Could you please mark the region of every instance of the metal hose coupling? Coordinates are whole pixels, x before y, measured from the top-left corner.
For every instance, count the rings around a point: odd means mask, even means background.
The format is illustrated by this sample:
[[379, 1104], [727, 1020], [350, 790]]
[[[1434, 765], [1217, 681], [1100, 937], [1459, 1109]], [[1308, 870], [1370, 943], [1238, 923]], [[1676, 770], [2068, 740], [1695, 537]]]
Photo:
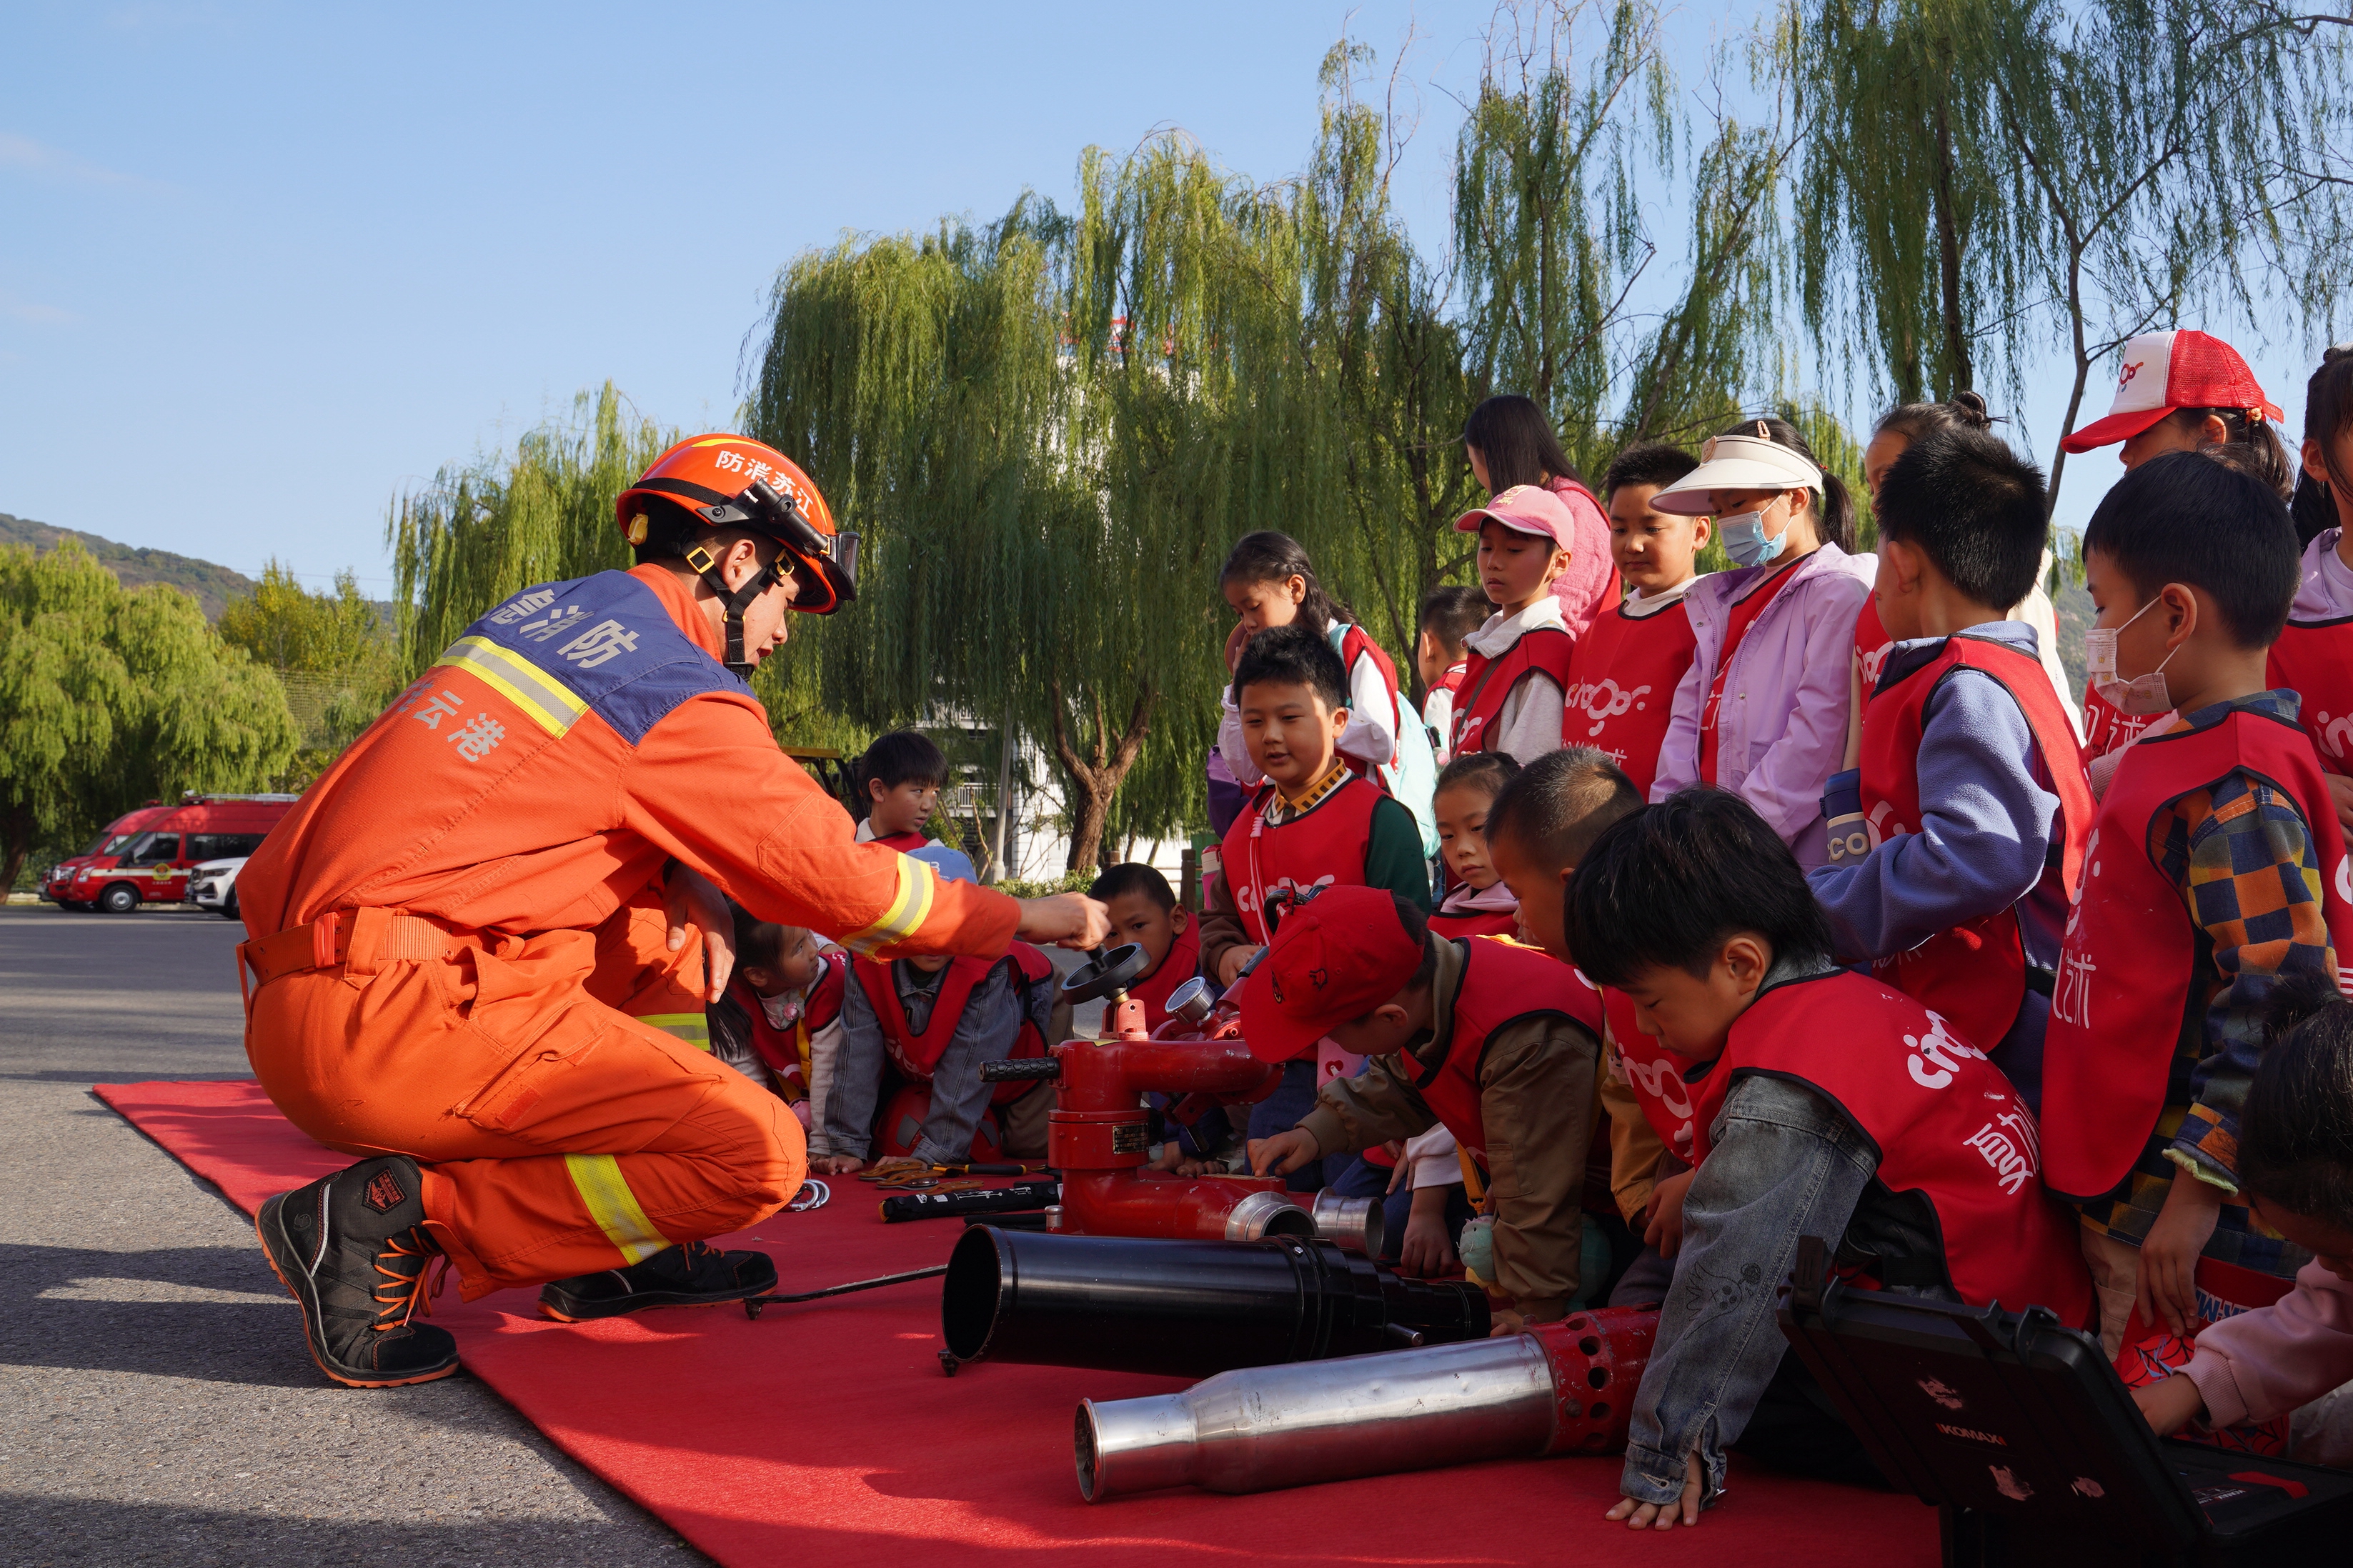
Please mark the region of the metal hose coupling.
[[1329, 1187], [1316, 1193], [1311, 1211], [1315, 1235], [1361, 1257], [1380, 1258], [1385, 1242], [1385, 1212], [1381, 1200], [1374, 1197], [1346, 1197]]

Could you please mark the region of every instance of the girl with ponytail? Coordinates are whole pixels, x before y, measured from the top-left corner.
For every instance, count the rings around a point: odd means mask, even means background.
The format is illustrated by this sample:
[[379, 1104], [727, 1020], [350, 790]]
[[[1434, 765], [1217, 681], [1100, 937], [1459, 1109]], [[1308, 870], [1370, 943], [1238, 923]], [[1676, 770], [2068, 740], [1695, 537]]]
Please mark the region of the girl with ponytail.
[[1598, 614], [1617, 604], [1623, 593], [1611, 555], [1608, 515], [1567, 457], [1548, 417], [1532, 398], [1507, 394], [1488, 398], [1475, 407], [1464, 425], [1462, 438], [1474, 478], [1494, 497], [1520, 485], [1537, 485], [1555, 492], [1569, 510], [1577, 524], [1569, 564], [1552, 584], [1564, 625], [1572, 637], [1582, 637]]

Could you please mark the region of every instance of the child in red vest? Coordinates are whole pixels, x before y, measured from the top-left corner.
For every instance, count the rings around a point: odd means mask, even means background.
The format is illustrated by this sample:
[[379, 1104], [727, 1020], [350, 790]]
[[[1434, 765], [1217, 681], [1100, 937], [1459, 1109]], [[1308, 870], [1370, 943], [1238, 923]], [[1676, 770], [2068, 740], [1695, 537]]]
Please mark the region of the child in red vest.
[[[1219, 591], [1238, 617], [1225, 649], [1229, 670], [1236, 668], [1247, 643], [1261, 631], [1298, 625], [1326, 639], [1341, 661], [1347, 721], [1337, 749], [1348, 765], [1406, 805], [1420, 829], [1425, 858], [1436, 852], [1436, 831], [1429, 803], [1436, 770], [1429, 738], [1402, 693], [1391, 658], [1322, 586], [1305, 550], [1287, 534], [1262, 530], [1239, 541], [1220, 569]], [[1262, 780], [1242, 732], [1238, 684], [1225, 693], [1217, 748], [1234, 781], [1254, 790]]]
[[[1291, 905], [1303, 895], [1335, 885], [1371, 886], [1397, 893], [1427, 910], [1430, 893], [1419, 830], [1403, 806], [1347, 768], [1337, 746], [1349, 723], [1343, 668], [1328, 643], [1303, 626], [1261, 631], [1245, 647], [1236, 669], [1235, 689], [1240, 721], [1254, 769], [1265, 779], [1203, 872], [1208, 903], [1201, 924], [1203, 969], [1225, 988], [1271, 938]], [[1283, 1080], [1271, 1096], [1252, 1107], [1248, 1127], [1254, 1137], [1289, 1127], [1314, 1103], [1318, 1052], [1312, 1039], [1284, 1064]], [[1312, 1171], [1293, 1177], [1297, 1189], [1309, 1192], [1324, 1184]]]
[[[1613, 1288], [1608, 1304], [1624, 1305], [1660, 1300], [1670, 1279], [1693, 1143], [1688, 1097], [1681, 1092], [1679, 1072], [1633, 1025], [1631, 1004], [1620, 994], [1603, 987], [1605, 1027], [1599, 1099], [1609, 1123], [1609, 1194], [1620, 1215], [1642, 1246]], [[1642, 808], [1642, 795], [1611, 759], [1589, 747], [1571, 746], [1541, 759], [1509, 782], [1492, 805], [1484, 825], [1490, 858], [1519, 904], [1523, 938], [1562, 963], [1570, 963], [1563, 924], [1566, 887], [1590, 845], [1608, 826]]]
[[[975, 1131], [993, 1108], [1003, 1129], [1002, 1152], [1018, 1159], [1043, 1155], [1050, 1088], [1041, 1083], [988, 1084], [978, 1074], [984, 1061], [1044, 1055], [1055, 989], [1051, 963], [1039, 951], [1017, 942], [1000, 960], [917, 955], [885, 963], [861, 957], [852, 959], [839, 1053], [822, 1118], [831, 1154], [822, 1168], [830, 1174], [862, 1169], [870, 1157], [878, 1104], [888, 1073], [928, 1088], [929, 1103], [913, 1113], [921, 1130], [906, 1158], [930, 1164], [960, 1164], [974, 1158]], [[960, 852], [935, 846], [914, 852], [947, 880], [975, 880], [970, 863]]]
[[[2201, 1331], [2180, 1374], [2135, 1388], [2134, 1398], [2156, 1432], [2166, 1436], [2193, 1420], [2203, 1434], [2260, 1423], [2275, 1425], [2353, 1379], [2353, 1009], [2325, 979], [2308, 975], [2285, 984], [2273, 1021], [2275, 1038], [2255, 1075], [2245, 1107], [2238, 1168], [2243, 1187], [2263, 1224], [2313, 1256], [2277, 1300], [2223, 1320]], [[2295, 1459], [2353, 1468], [2353, 1428], [2338, 1399], [2296, 1422]]]
[[2301, 721], [2318, 752], [2341, 829], [2353, 826], [2353, 344], [2334, 346], [2307, 383], [2302, 472], [2296, 494], [2300, 506], [2316, 499], [2325, 505], [2326, 522], [2303, 550], [2299, 584], [2286, 626], [2272, 648], [2268, 679], [2273, 686], [2295, 689], [2302, 698]]
[[1454, 759], [1482, 751], [1505, 751], [1524, 764], [1561, 744], [1563, 705], [1574, 641], [1552, 587], [1569, 564], [1577, 531], [1576, 518], [1559, 496], [1538, 485], [1522, 485], [1503, 491], [1456, 521], [1457, 531], [1476, 532], [1480, 585], [1496, 610], [1465, 642], [1471, 658], [1452, 710], [1449, 752]]
[[1631, 446], [1614, 458], [1606, 475], [1612, 556], [1620, 575], [1630, 591], [1621, 603], [1606, 607], [1577, 646], [1570, 661], [1564, 736], [1569, 744], [1592, 746], [1608, 755], [1642, 792], [1650, 788], [1673, 709], [1675, 694], [1694, 658], [1695, 639], [1683, 595], [1698, 576], [1695, 559], [1712, 537], [1708, 518], [1655, 510], [1650, 503], [1657, 492], [1698, 468], [1698, 458], [1672, 446], [1654, 443]]
[[1446, 584], [1428, 592], [1420, 607], [1416, 654], [1417, 669], [1427, 692], [1422, 710], [1423, 720], [1432, 740], [1435, 763], [1442, 769], [1451, 760], [1453, 700], [1468, 668], [1467, 638], [1482, 625], [1493, 608], [1481, 588]]
[[2043, 1101], [2052, 1189], [2083, 1204], [2085, 1250], [2101, 1289], [2103, 1341], [2113, 1352], [2160, 1334], [2186, 1338], [2202, 1321], [2292, 1279], [2309, 1255], [2258, 1226], [2238, 1185], [2239, 1114], [2264, 1049], [2267, 1013], [2277, 984], [2295, 974], [2333, 975], [2353, 925], [2353, 879], [2326, 784], [2292, 691], [2266, 688], [2266, 658], [2295, 591], [2298, 552], [2284, 504], [2263, 482], [2199, 452], [2176, 452], [2136, 467], [2098, 503], [2084, 538], [2087, 584], [2097, 610], [2092, 652], [2124, 704], [2181, 715], [2127, 747], [2100, 803], [2062, 954], [2045, 1050]]
[[1878, 980], [1923, 1002], [1963, 1038], [1986, 1050], [2033, 1108], [2040, 1104], [2043, 1040], [2061, 942], [2094, 809], [2072, 721], [2042, 668], [2033, 627], [2008, 617], [2037, 577], [2048, 527], [2042, 475], [1989, 431], [1951, 427], [1916, 439], [1885, 473], [1877, 499], [1881, 537], [1874, 600], [1894, 646], [1862, 711], [1860, 767], [1833, 774], [1824, 796], [1831, 859], [1808, 879], [1831, 919], [1841, 960], [1871, 959]]
[[[2120, 443], [2119, 458], [2128, 472], [2161, 455], [2220, 445], [2238, 445], [2261, 456], [2263, 467], [2285, 479], [2286, 456], [2269, 421], [2281, 418], [2235, 348], [2213, 335], [2192, 330], [2165, 330], [2136, 335], [2119, 352], [2120, 380], [2108, 415], [2063, 437], [2062, 446], [2071, 455]], [[2120, 704], [2102, 689], [2104, 672], [2089, 670], [2083, 702], [2083, 724], [2094, 782], [2104, 793], [2110, 770], [2101, 763], [2148, 731], [2170, 722], [2171, 713], [2135, 699]]]
[[1520, 764], [1506, 752], [1477, 752], [1450, 763], [1440, 774], [1434, 802], [1440, 827], [1442, 863], [1450, 889], [1429, 922], [1431, 930], [1447, 939], [1477, 935], [1513, 936], [1520, 929], [1517, 900], [1491, 863], [1484, 830], [1493, 801], [1521, 771]]
[[864, 803], [866, 816], [858, 832], [859, 839], [876, 841], [908, 854], [935, 841], [925, 832], [949, 773], [946, 759], [936, 744], [916, 731], [898, 731], [877, 737], [853, 768], [854, 786]]
[[1494, 1286], [1512, 1304], [1497, 1313], [1497, 1333], [1562, 1317], [1580, 1288], [1581, 1195], [1601, 1023], [1599, 995], [1567, 968], [1525, 947], [1485, 938], [1444, 939], [1430, 932], [1419, 905], [1377, 889], [1335, 888], [1296, 909], [1240, 993], [1242, 1032], [1255, 1054], [1271, 1060], [1326, 1036], [1369, 1062], [1362, 1075], [1331, 1080], [1296, 1126], [1250, 1140], [1252, 1169], [1286, 1174], [1332, 1154], [1418, 1135], [1441, 1123], [1487, 1174], [1494, 1209]]
[[712, 1055], [789, 1101], [811, 1136], [813, 1154], [831, 1152], [818, 1143], [813, 1129], [822, 1125], [823, 1092], [829, 1085], [839, 1038], [847, 974], [847, 953], [803, 929], [762, 921], [740, 906], [730, 905], [734, 922], [735, 963], [724, 995], [706, 1009]]
[[1088, 896], [1106, 905], [1111, 923], [1110, 946], [1133, 942], [1143, 947], [1151, 967], [1128, 988], [1128, 994], [1143, 1004], [1147, 1031], [1155, 1030], [1169, 1018], [1166, 1003], [1173, 991], [1200, 973], [1200, 931], [1164, 876], [1150, 865], [1127, 863], [1110, 867], [1091, 886]]
[[1799, 1237], [1817, 1237], [1880, 1285], [1976, 1305], [2047, 1306], [2071, 1327], [2092, 1321], [2094, 1302], [2068, 1211], [2042, 1190], [2035, 1120], [1997, 1068], [1915, 1001], [1833, 963], [1830, 926], [1791, 851], [1746, 801], [1721, 790], [1696, 786], [1616, 822], [1595, 841], [1568, 886], [1567, 942], [1584, 974], [1629, 996], [1638, 1027], [1686, 1064], [1681, 1075], [1694, 1104], [1697, 1168], [1683, 1205], [1683, 1237], [1651, 1360], [1637, 1393], [1616, 1518], [1637, 1529], [1692, 1522], [1721, 1492], [1727, 1447], [1831, 1479], [1866, 1479], [1874, 1472], [1860, 1444], [1827, 1410], [1775, 1326], [1778, 1289], [1791, 1272]]

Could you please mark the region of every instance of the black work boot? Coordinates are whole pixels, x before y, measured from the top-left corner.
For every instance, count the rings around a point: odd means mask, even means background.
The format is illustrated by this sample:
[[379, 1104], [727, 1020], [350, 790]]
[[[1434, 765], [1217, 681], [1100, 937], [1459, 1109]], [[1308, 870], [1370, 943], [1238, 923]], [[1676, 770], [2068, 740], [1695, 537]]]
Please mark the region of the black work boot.
[[459, 1366], [453, 1337], [439, 1328], [409, 1321], [420, 1306], [429, 1312], [426, 1265], [439, 1253], [425, 1228], [421, 1173], [415, 1160], [396, 1155], [368, 1159], [335, 1174], [265, 1201], [257, 1214], [256, 1229], [272, 1270], [302, 1308], [305, 1340], [317, 1364], [332, 1381], [356, 1387], [398, 1386], [446, 1377]]
[[564, 1321], [615, 1317], [651, 1307], [722, 1304], [772, 1292], [778, 1279], [769, 1255], [753, 1250], [722, 1251], [701, 1242], [690, 1242], [666, 1248], [629, 1267], [554, 1281], [543, 1287], [539, 1304], [543, 1316]]

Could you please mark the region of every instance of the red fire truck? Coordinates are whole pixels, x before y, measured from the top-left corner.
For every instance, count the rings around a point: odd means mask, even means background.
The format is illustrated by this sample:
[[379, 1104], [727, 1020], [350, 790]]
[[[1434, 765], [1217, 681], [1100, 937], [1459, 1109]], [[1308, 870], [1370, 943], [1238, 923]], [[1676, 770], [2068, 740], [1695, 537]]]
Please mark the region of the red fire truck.
[[69, 910], [102, 910], [113, 913], [130, 912], [144, 903], [177, 903], [185, 897], [189, 869], [202, 861], [249, 855], [300, 797], [292, 795], [191, 795], [174, 805], [152, 803], [112, 822], [84, 852], [55, 866], [39, 889], [41, 898]]

